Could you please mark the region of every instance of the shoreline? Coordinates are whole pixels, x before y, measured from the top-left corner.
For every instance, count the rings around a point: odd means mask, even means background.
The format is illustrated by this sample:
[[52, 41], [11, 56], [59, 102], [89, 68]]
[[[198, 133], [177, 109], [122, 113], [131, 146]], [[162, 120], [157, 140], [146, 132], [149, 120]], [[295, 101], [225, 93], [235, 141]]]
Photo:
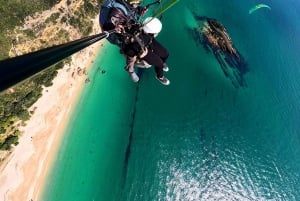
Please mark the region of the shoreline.
[[[0, 176], [0, 200], [9, 201], [15, 201], [22, 200], [26, 201], [31, 200], [35, 201], [39, 199], [45, 185], [47, 177], [56, 157], [60, 142], [66, 129], [72, 113], [83, 91], [87, 76], [83, 73], [77, 72], [80, 67], [83, 71], [90, 72], [96, 58], [101, 52], [104, 39], [80, 51], [72, 56], [72, 64], [66, 65], [58, 71], [58, 75], [54, 78], [52, 86], [43, 89], [43, 95], [38, 101], [31, 106], [30, 110], [34, 110], [34, 113], [24, 126], [20, 128], [22, 133], [19, 139], [19, 144], [13, 148], [12, 152], [0, 167], [1, 171]], [[96, 18], [95, 20], [93, 33], [99, 33], [98, 23]]]

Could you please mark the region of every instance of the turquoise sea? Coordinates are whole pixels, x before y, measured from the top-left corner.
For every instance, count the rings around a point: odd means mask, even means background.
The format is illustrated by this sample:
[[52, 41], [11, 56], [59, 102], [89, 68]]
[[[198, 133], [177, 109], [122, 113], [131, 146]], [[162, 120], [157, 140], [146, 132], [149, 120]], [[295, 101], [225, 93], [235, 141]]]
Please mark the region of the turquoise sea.
[[[102, 52], [97, 58], [90, 74], [91, 83], [87, 84], [69, 123], [43, 193], [42, 201], [180, 201], [221, 200], [300, 200], [300, 58], [299, 53], [300, 49], [300, 2], [296, 0], [275, 1], [239, 0], [226, 1], [218, 0], [182, 0], [163, 14], [163, 29], [158, 38], [170, 51], [169, 65], [171, 70], [165, 75], [171, 80], [171, 86], [163, 86], [154, 77], [154, 69], [148, 69], [144, 71], [139, 84], [133, 83], [123, 69], [125, 61], [116, 48], [107, 43]], [[196, 42], [188, 30], [197, 26], [193, 13], [216, 19], [226, 27], [236, 47], [247, 62], [250, 71], [243, 75], [247, 86], [236, 88], [224, 74], [213, 54], [205, 51], [203, 47]], [[249, 15], [247, 10], [259, 3], [267, 3], [272, 10], [263, 8]]]

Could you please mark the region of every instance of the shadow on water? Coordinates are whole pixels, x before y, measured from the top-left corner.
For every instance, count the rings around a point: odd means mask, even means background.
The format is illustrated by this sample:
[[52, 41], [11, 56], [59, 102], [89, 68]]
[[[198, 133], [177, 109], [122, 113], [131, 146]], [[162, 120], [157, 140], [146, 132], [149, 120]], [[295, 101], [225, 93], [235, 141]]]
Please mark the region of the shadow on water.
[[125, 154], [124, 165], [123, 169], [123, 173], [124, 183], [126, 182], [126, 178], [125, 178], [127, 174], [128, 164], [130, 156], [132, 140], [133, 138], [133, 132], [135, 119], [136, 113], [136, 104], [138, 100], [139, 86], [138, 84], [136, 87], [136, 91], [135, 102], [132, 114], [132, 119], [130, 125], [130, 131], [128, 143]]
[[189, 28], [188, 31], [196, 43], [197, 45], [201, 45], [208, 53], [212, 52], [219, 64], [225, 76], [230, 79], [232, 83], [236, 88], [243, 87], [247, 87], [247, 84], [244, 78], [244, 74], [246, 74], [249, 70], [246, 62], [240, 53], [236, 48], [233, 43], [225, 27], [219, 22], [215, 19], [204, 16], [193, 15], [199, 26], [195, 28]]
[[[128, 141], [128, 145], [127, 145], [124, 159], [122, 175], [122, 181], [123, 179], [122, 185], [122, 189], [124, 189], [124, 187], [126, 184], [126, 179], [128, 171], [128, 166], [131, 153], [131, 149], [134, 129], [134, 125], [136, 116], [137, 106], [138, 99], [140, 86], [139, 82], [136, 86], [135, 91], [134, 108], [133, 106], [132, 116], [130, 124], [130, 131]], [[137, 69], [137, 73], [140, 79], [141, 78], [143, 77], [144, 69]], [[122, 192], [121, 196], [122, 195], [126, 192]]]

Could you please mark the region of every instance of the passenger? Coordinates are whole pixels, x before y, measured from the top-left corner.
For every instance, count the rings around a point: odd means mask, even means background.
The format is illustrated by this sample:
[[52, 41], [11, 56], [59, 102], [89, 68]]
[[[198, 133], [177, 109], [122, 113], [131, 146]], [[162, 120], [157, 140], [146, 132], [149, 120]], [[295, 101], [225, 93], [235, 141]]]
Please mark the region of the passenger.
[[123, 51], [127, 58], [127, 65], [125, 68], [130, 74], [133, 81], [138, 83], [139, 79], [134, 70], [134, 65], [137, 59], [145, 60], [149, 65], [153, 65], [156, 73], [156, 78], [164, 85], [169, 85], [170, 81], [164, 76], [163, 72], [169, 71], [169, 67], [167, 66], [166, 62], [169, 56], [168, 50], [164, 47], [155, 39], [155, 35], [159, 33], [162, 27], [161, 22], [157, 18], [153, 18], [148, 21], [143, 27], [140, 33], [131, 38], [129, 43], [124, 45]]

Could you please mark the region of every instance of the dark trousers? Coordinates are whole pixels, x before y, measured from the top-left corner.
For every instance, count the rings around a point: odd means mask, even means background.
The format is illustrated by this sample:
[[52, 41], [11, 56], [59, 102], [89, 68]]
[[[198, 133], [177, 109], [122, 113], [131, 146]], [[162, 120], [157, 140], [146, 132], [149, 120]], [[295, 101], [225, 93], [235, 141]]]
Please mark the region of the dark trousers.
[[157, 77], [159, 78], [163, 77], [163, 65], [166, 61], [169, 56], [169, 53], [167, 49], [165, 48], [158, 42], [154, 39], [153, 39], [151, 44], [149, 46], [147, 55], [142, 58], [144, 60], [149, 64], [154, 66]]

